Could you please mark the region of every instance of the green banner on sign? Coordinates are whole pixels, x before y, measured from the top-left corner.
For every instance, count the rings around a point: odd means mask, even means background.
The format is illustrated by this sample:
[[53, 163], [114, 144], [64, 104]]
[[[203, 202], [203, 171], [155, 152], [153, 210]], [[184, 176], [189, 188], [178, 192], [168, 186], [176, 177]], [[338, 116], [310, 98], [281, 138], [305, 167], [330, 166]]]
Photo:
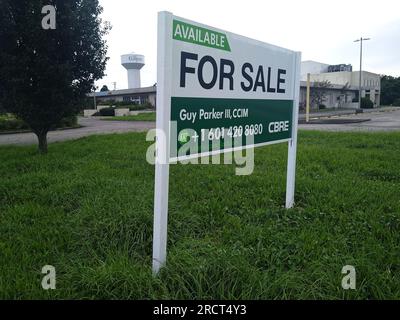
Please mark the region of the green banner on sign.
[[231, 51], [227, 36], [225, 34], [208, 29], [197, 26], [177, 20], [173, 20], [173, 39], [187, 42], [200, 45], [222, 50], [227, 51]]
[[[232, 148], [234, 139], [239, 140], [242, 146], [246, 146], [247, 142], [246, 137], [252, 136], [254, 145], [283, 140], [290, 139], [292, 135], [292, 120], [293, 100], [229, 99], [171, 97], [171, 121], [176, 121], [177, 128], [175, 136], [171, 136], [171, 158], [177, 157], [177, 151], [189, 141], [197, 142], [199, 153], [205, 153]], [[208, 150], [204, 150], [204, 146], [208, 146]]]

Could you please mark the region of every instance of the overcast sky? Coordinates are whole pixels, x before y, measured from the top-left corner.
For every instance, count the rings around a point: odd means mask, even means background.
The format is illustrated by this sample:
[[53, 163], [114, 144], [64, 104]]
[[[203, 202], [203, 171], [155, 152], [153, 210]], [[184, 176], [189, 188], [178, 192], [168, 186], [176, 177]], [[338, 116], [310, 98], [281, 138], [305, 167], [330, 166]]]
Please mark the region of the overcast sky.
[[302, 60], [312, 60], [330, 64], [349, 63], [353, 65], [353, 70], [359, 70], [359, 43], [352, 42], [361, 36], [372, 38], [364, 44], [363, 69], [371, 72], [396, 76], [400, 76], [400, 0], [383, 0], [377, 1], [363, 0], [333, 0], [329, 1], [315, 0], [280, 0], [276, 1], [264, 0], [248, 0], [244, 1], [230, 0], [147, 0], [143, 1], [127, 0], [99, 0], [104, 9], [103, 19], [111, 22], [113, 29], [107, 37], [109, 48], [108, 55], [110, 59], [107, 66], [105, 77], [96, 84], [101, 87], [104, 83], [112, 90], [112, 82], [116, 82], [117, 89], [127, 88], [127, 77], [125, 69], [120, 65], [120, 54], [135, 52], [145, 55], [146, 63], [141, 72], [142, 86], [151, 86], [156, 82], [157, 54], [157, 11], [169, 11], [176, 15], [208, 25], [293, 50], [302, 51]]

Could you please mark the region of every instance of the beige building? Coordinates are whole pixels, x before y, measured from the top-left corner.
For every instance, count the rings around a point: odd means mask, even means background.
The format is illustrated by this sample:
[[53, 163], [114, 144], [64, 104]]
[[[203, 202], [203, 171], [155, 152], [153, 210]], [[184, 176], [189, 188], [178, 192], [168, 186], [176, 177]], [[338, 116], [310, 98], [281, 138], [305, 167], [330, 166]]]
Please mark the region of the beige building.
[[[341, 85], [332, 85], [328, 88], [324, 89], [323, 90], [325, 94], [325, 98], [323, 99], [322, 104], [329, 108], [341, 109], [345, 108], [350, 109], [358, 109], [358, 103], [354, 102], [358, 95], [358, 88], [345, 86]], [[305, 110], [306, 106], [307, 81], [301, 81], [300, 90], [300, 110]], [[311, 91], [315, 89], [315, 81], [310, 83]], [[316, 109], [319, 107], [311, 104], [311, 109]]]
[[[352, 96], [356, 92], [354, 98], [358, 98], [359, 82], [359, 71], [351, 71], [352, 69], [350, 65], [343, 65], [331, 66], [313, 61], [303, 61], [301, 68], [301, 75], [302, 81], [306, 81], [308, 72], [310, 75], [310, 79], [312, 83], [314, 82], [329, 81], [333, 87], [341, 90], [345, 96]], [[373, 102], [375, 107], [380, 106], [380, 98], [381, 90], [380, 75], [362, 70], [361, 90], [362, 89], [361, 97], [368, 97]], [[327, 104], [327, 107], [335, 107], [337, 104], [335, 99], [331, 99], [335, 105]], [[348, 70], [346, 71], [335, 71], [337, 70]], [[348, 99], [344, 98], [347, 104]]]
[[[310, 73], [311, 87], [312, 91], [317, 82], [326, 81], [330, 81], [330, 87], [324, 89], [325, 97], [322, 102], [327, 108], [358, 108], [358, 102], [352, 102], [358, 100], [359, 80], [359, 71], [353, 72], [351, 65], [330, 65], [312, 61], [303, 61], [301, 65], [300, 103], [300, 109], [304, 109], [306, 102], [306, 84], [307, 74]], [[149, 87], [137, 88], [99, 92], [95, 92], [97, 103], [101, 101], [105, 102], [120, 101], [132, 102], [134, 104], [143, 104], [148, 103], [156, 108], [156, 85]], [[374, 104], [375, 107], [380, 105], [380, 75], [364, 71], [362, 73], [362, 97], [369, 97]], [[87, 96], [92, 97], [95, 94], [91, 93]]]

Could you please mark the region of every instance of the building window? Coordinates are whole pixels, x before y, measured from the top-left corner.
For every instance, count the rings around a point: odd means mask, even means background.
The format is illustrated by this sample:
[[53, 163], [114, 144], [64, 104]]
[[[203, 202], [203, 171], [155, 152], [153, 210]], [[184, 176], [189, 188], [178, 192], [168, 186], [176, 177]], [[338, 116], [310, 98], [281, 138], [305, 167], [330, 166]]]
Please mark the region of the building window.
[[146, 96], [134, 95], [136, 96], [124, 96], [123, 99], [124, 102], [131, 102], [133, 104], [143, 104], [147, 102], [148, 101], [148, 97]]

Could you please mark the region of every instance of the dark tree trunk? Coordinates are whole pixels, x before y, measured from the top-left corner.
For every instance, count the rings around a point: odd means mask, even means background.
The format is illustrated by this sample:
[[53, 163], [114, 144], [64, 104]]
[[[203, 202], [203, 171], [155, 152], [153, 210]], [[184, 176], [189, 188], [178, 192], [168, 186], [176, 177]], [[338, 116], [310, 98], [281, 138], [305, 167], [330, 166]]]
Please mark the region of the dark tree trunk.
[[46, 154], [48, 150], [47, 141], [47, 134], [48, 130], [44, 129], [42, 129], [35, 132], [36, 136], [37, 134], [39, 144], [38, 145], [38, 149], [40, 154]]

